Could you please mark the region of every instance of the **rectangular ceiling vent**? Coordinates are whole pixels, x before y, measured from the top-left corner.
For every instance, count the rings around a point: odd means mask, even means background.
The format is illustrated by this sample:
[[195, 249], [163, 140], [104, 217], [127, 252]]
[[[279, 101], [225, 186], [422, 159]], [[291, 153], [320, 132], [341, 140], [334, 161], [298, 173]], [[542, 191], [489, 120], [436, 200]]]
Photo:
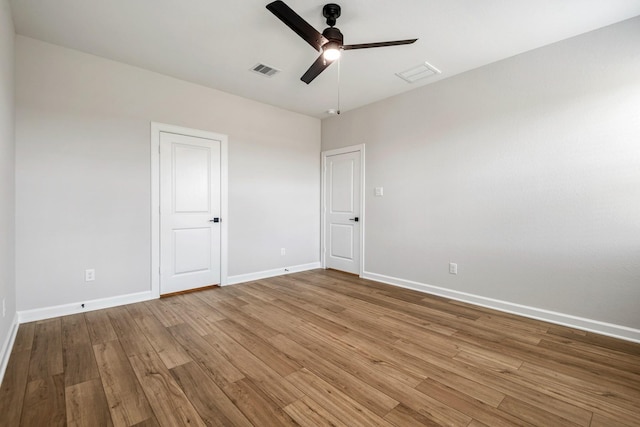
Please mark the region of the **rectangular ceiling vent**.
[[441, 73], [441, 71], [436, 68], [425, 61], [424, 63], [412, 68], [402, 72], [395, 74], [399, 77], [409, 83], [413, 83], [419, 80], [433, 76]]
[[258, 63], [258, 64], [253, 67], [252, 66], [251, 72], [252, 71], [265, 76], [270, 77], [282, 71], [267, 65]]

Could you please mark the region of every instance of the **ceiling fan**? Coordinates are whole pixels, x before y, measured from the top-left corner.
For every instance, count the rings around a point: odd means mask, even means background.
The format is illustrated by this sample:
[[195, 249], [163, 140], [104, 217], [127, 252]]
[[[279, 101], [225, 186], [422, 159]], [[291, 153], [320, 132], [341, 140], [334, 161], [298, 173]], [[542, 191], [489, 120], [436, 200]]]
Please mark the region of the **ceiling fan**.
[[321, 34], [281, 0], [267, 4], [266, 8], [308, 43], [321, 54], [300, 79], [308, 84], [313, 80], [339, 57], [342, 50], [362, 49], [410, 44], [414, 43], [417, 39], [347, 45], [343, 45], [343, 35], [339, 29], [335, 27], [336, 21], [341, 15], [341, 9], [338, 4], [330, 3], [323, 6], [323, 15], [326, 19], [328, 27]]

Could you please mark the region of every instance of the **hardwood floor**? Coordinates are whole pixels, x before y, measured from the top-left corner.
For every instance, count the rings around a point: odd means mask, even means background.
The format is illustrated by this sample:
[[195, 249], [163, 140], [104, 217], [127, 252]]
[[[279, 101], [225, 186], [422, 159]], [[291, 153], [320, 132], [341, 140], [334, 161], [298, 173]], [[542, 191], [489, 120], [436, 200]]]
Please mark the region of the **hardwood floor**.
[[640, 345], [364, 280], [334, 271], [316, 270], [158, 300], [20, 325], [0, 394], [0, 425], [5, 426], [73, 425], [78, 426], [274, 426], [278, 425], [327, 426], [521, 426], [640, 426]]

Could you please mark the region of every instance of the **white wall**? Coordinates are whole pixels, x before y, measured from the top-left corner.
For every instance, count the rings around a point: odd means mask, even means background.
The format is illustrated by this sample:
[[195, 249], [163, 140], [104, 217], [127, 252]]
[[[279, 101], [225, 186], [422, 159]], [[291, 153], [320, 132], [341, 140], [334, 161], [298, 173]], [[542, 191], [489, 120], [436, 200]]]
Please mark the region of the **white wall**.
[[[150, 122], [154, 121], [226, 134], [229, 141], [229, 276], [238, 275], [319, 261], [319, 178], [320, 124], [319, 120], [101, 58], [19, 36], [16, 40], [16, 217], [18, 310], [27, 310], [146, 291], [150, 290]], [[96, 281], [86, 285], [83, 275], [86, 268], [96, 268]], [[280, 247], [287, 248], [287, 256], [280, 256]]]
[[[400, 281], [404, 280], [633, 328], [640, 327], [640, 96], [640, 17], [539, 49], [322, 121], [322, 150], [366, 143], [366, 212], [365, 271]], [[459, 275], [448, 275], [448, 262], [458, 262]], [[384, 186], [384, 197], [373, 197], [373, 188]]]
[[[14, 255], [15, 241], [14, 237], [15, 189], [14, 173], [15, 169], [14, 120], [14, 29], [9, 2], [5, 0], [0, 0], [0, 7], [0, 381], [2, 377], [3, 365], [3, 354], [8, 345], [9, 338], [16, 310], [16, 297]], [[3, 318], [1, 305], [4, 298], [6, 306], [6, 313]]]

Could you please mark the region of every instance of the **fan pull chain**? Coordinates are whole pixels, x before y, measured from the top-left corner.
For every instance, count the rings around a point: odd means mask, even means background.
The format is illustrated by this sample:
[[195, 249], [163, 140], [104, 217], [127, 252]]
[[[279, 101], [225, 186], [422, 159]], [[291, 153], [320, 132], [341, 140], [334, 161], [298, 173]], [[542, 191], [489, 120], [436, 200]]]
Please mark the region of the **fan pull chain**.
[[341, 107], [340, 86], [341, 88], [341, 63], [342, 59], [340, 57], [338, 60], [338, 87], [337, 92], [338, 90], [337, 97], [337, 112], [338, 116], [340, 113]]

